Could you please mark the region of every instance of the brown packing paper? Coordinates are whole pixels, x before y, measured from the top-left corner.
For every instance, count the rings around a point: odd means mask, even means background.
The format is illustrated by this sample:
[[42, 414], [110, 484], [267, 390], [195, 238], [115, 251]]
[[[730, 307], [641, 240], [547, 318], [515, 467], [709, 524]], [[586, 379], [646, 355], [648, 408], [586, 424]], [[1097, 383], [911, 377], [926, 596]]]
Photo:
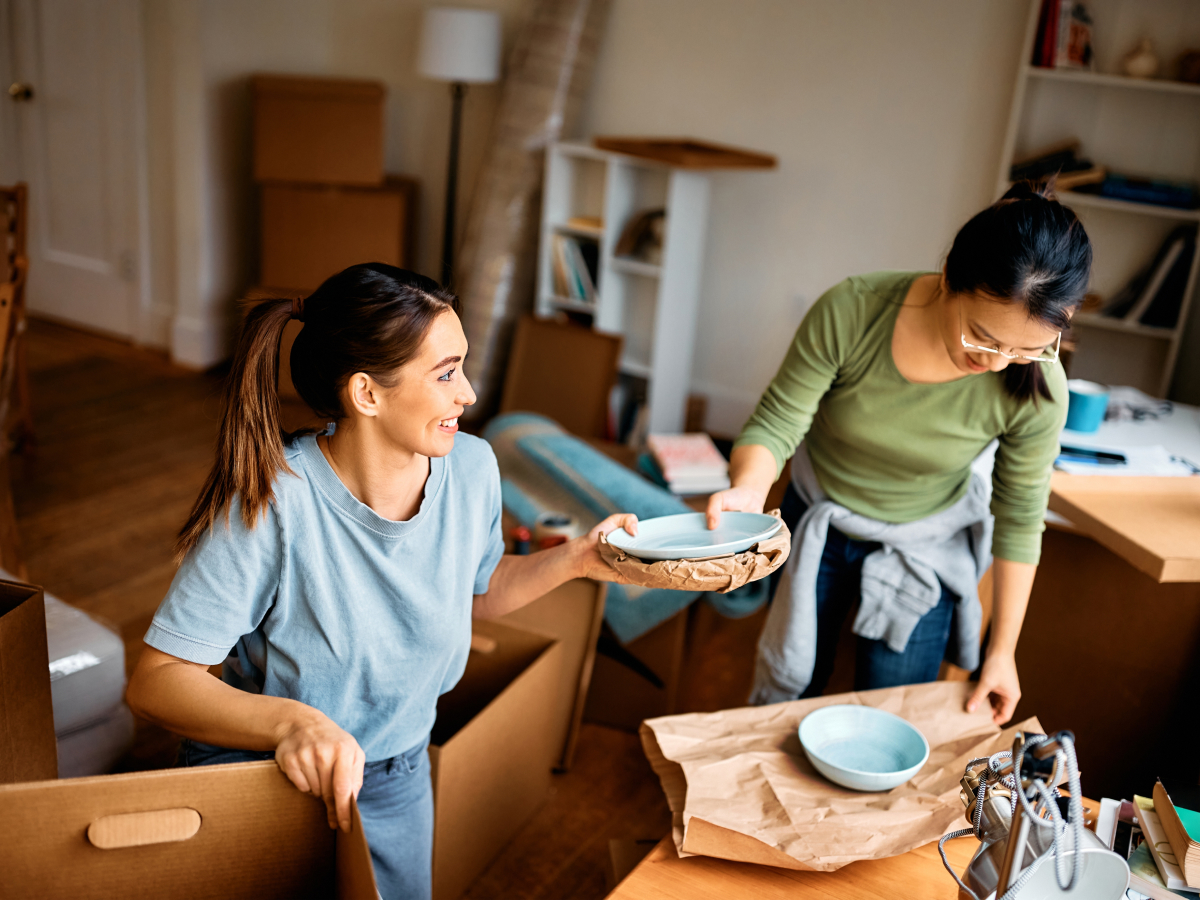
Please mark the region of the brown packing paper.
[[[650, 588], [661, 588], [688, 591], [728, 593], [767, 576], [783, 565], [791, 551], [791, 534], [785, 523], [776, 535], [739, 554], [703, 559], [686, 559], [649, 562], [630, 556], [608, 543], [605, 535], [600, 538], [600, 554], [609, 567], [619, 574], [623, 582]], [[770, 515], [780, 518], [779, 510], [773, 510]]]
[[[682, 856], [703, 855], [795, 869], [833, 871], [853, 861], [896, 856], [937, 839], [952, 828], [966, 827], [965, 809], [959, 798], [959, 783], [968, 760], [1011, 748], [1015, 730], [1043, 731], [1036, 717], [1004, 730], [992, 723], [990, 711], [964, 712], [964, 704], [974, 686], [959, 682], [932, 683], [823, 697], [766, 706], [649, 719], [640, 727], [644, 749], [663, 786], [673, 817], [675, 846]], [[932, 747], [928, 762], [913, 779], [888, 793], [864, 793], [841, 788], [819, 775], [804, 756], [797, 733], [800, 720], [811, 711], [839, 703], [865, 704], [899, 715], [918, 727]]]

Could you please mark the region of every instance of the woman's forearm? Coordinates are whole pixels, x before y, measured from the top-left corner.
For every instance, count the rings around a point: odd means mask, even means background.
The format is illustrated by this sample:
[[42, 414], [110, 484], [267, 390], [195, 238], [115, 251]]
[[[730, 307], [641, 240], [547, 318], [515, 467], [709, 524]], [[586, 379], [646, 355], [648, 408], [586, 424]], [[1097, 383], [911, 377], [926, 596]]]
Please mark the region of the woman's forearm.
[[988, 653], [1012, 656], [1015, 652], [1037, 569], [1037, 565], [996, 558], [993, 564], [993, 613]]
[[767, 495], [777, 478], [777, 464], [771, 451], [764, 446], [755, 444], [745, 444], [734, 449], [730, 458], [729, 477], [733, 488], [743, 488], [760, 497], [765, 502]]
[[298, 723], [325, 716], [313, 708], [294, 700], [248, 693], [237, 689], [212, 676], [204, 666], [180, 660], [147, 646], [129, 683], [126, 701], [136, 714], [184, 737], [218, 746], [267, 751], [275, 750], [281, 738]]
[[519, 608], [553, 590], [564, 583], [583, 574], [583, 567], [579, 555], [579, 543], [573, 541], [551, 549], [523, 556], [504, 555], [491, 576], [486, 594], [474, 596], [473, 617], [486, 619], [498, 617]]

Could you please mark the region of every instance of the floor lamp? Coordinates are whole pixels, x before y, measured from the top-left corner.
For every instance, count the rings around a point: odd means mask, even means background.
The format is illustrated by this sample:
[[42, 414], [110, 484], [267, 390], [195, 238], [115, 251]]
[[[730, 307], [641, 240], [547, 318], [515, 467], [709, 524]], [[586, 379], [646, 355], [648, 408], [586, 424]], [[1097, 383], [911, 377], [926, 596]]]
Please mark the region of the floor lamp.
[[419, 73], [427, 78], [451, 83], [452, 106], [440, 283], [449, 287], [452, 278], [454, 259], [457, 181], [462, 105], [468, 83], [493, 83], [499, 79], [501, 40], [501, 25], [499, 13], [491, 11], [433, 6], [425, 12], [418, 64]]

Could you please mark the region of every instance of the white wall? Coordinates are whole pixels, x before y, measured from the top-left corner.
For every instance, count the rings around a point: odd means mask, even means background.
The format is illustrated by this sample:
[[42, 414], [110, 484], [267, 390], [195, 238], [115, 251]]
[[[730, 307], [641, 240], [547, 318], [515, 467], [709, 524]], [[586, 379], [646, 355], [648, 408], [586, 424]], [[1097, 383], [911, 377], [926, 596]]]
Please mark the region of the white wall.
[[[433, 0], [143, 0], [149, 117], [152, 254], [151, 277], [156, 300], [174, 313], [147, 342], [170, 346], [177, 361], [196, 366], [209, 366], [225, 356], [235, 300], [255, 281], [257, 269], [257, 205], [250, 177], [249, 76], [258, 71], [381, 79], [388, 88], [385, 161], [387, 172], [415, 176], [422, 185], [416, 267], [430, 275], [438, 272], [450, 111], [449, 86], [419, 78], [414, 67], [422, 11]], [[499, 85], [472, 85], [465, 104], [460, 165], [459, 224], [463, 221], [499, 97]], [[504, 18], [507, 47], [530, 5], [529, 0], [454, 0], [454, 4], [498, 9]]]
[[687, 135], [749, 147], [779, 156], [777, 171], [715, 173], [692, 388], [710, 398], [708, 427], [719, 433], [736, 434], [777, 367], [804, 312], [824, 290], [848, 275], [886, 268], [937, 269], [958, 227], [992, 198], [1028, 5], [1027, 0], [622, 0], [615, 0], [584, 119], [584, 134]]

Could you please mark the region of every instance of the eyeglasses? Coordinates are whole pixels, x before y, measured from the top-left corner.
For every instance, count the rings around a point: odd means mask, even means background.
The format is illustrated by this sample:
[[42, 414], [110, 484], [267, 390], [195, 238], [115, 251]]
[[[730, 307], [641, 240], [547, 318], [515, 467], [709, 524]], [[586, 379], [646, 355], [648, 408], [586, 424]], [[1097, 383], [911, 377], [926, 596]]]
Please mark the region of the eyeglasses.
[[1005, 353], [998, 348], [981, 346], [967, 341], [962, 321], [962, 311], [960, 303], [960, 338], [963, 347], [969, 351], [996, 354], [1007, 360], [1021, 360], [1026, 362], [1055, 363], [1059, 358], [1062, 334], [1058, 333], [1054, 347], [1045, 349], [1040, 356], [1030, 356], [1022, 354], [1011, 354]]

